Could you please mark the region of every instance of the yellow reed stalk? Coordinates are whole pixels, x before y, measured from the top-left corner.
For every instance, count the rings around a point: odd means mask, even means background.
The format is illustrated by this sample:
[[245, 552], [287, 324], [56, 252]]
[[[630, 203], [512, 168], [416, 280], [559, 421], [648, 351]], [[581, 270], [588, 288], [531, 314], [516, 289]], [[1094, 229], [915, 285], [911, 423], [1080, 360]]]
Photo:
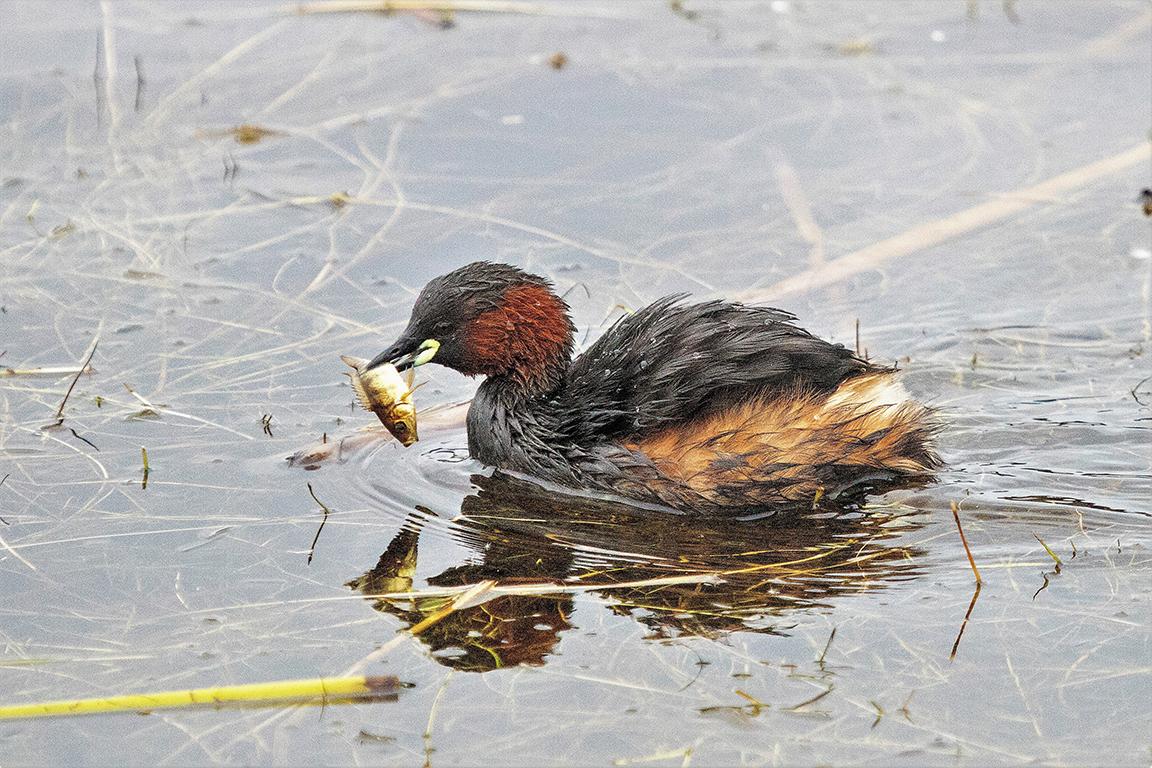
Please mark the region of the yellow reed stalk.
[[401, 686], [397, 678], [392, 676], [356, 676], [352, 677], [303, 679], [207, 688], [178, 690], [97, 698], [62, 700], [18, 705], [0, 706], [0, 719], [32, 718], [104, 713], [133, 712], [237, 703], [273, 703], [287, 700], [343, 698], [397, 693]]

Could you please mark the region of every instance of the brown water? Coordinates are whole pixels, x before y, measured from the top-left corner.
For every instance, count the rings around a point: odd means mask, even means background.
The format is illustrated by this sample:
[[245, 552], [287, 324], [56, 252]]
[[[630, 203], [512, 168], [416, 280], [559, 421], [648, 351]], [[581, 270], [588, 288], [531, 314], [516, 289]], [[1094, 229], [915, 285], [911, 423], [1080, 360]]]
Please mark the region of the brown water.
[[[365, 669], [413, 683], [396, 701], [324, 707], [163, 712], [0, 723], [0, 764], [855, 764], [1147, 764], [1151, 755], [1152, 231], [1134, 199], [1150, 179], [1147, 159], [1087, 178], [1084, 168], [1148, 142], [1152, 13], [1145, 2], [791, 2], [690, 4], [686, 15], [659, 3], [551, 5], [575, 14], [461, 14], [447, 31], [409, 15], [293, 16], [274, 4], [0, 4], [0, 367], [75, 366], [98, 335], [93, 374], [80, 377], [58, 429], [48, 430], [71, 376], [0, 378], [0, 704], [340, 674], [443, 605], [433, 597], [384, 600], [367, 595], [497, 582], [482, 604], [452, 614], [370, 660]], [[354, 408], [338, 354], [372, 355], [392, 340], [426, 279], [478, 257], [514, 262], [554, 278], [590, 339], [618, 312], [679, 290], [710, 297], [760, 291], [825, 338], [863, 346], [875, 360], [900, 360], [909, 388], [947, 415], [939, 483], [872, 499], [868, 509], [724, 524], [554, 495], [496, 479], [467, 458], [459, 422], [427, 415], [414, 448], [359, 438], [374, 418]], [[1002, 208], [983, 226], [885, 255], [870, 268], [784, 292], [777, 282], [912, 229], [990, 202]], [[423, 408], [465, 401], [475, 383], [430, 365], [416, 398]], [[948, 508], [956, 500], [986, 583], [978, 596]], [[326, 439], [329, 458], [312, 472], [283, 460]], [[1074, 181], [1054, 193], [1019, 192], [1066, 172]], [[242, 144], [228, 130], [245, 123], [270, 131]], [[333, 512], [307, 560], [322, 514], [306, 484]], [[1039, 539], [1063, 559], [1059, 574]]]

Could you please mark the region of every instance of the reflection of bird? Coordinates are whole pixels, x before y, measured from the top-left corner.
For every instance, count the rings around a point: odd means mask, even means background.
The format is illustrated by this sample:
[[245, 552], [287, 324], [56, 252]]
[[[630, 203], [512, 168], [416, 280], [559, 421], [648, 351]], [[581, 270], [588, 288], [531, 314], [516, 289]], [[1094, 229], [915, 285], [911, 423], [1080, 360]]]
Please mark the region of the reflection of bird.
[[[839, 595], [862, 592], [918, 575], [917, 548], [894, 546], [889, 540], [916, 526], [906, 518], [880, 514], [861, 515], [823, 502], [819, 514], [740, 522], [711, 517], [676, 526], [679, 516], [608, 501], [552, 493], [525, 481], [500, 473], [471, 478], [479, 490], [462, 501], [461, 515], [452, 522], [456, 538], [478, 554], [480, 559], [449, 568], [426, 580], [431, 587], [463, 586], [491, 579], [503, 586], [520, 585], [529, 593], [504, 595], [440, 618], [419, 634], [440, 663], [466, 672], [545, 663], [565, 630], [572, 628], [573, 597], [552, 585], [577, 585], [596, 588], [617, 614], [630, 616], [647, 627], [655, 638], [688, 634], [714, 636], [738, 630], [775, 634], [784, 630], [779, 619], [789, 611], [828, 604]], [[349, 585], [372, 597], [375, 608], [415, 625], [444, 607], [443, 598], [379, 598], [380, 593], [411, 591], [420, 527], [415, 518], [405, 523], [375, 567]], [[687, 574], [709, 574], [718, 577], [697, 583], [644, 585], [644, 581]]]
[[[543, 664], [557, 642], [560, 631], [570, 628], [568, 617], [572, 611], [572, 599], [566, 595], [502, 595], [474, 607], [457, 611], [430, 625], [419, 637], [436, 653], [437, 660], [449, 667], [466, 671], [481, 671], [510, 666]], [[405, 523], [371, 570], [346, 585], [372, 597], [375, 609], [398, 616], [413, 626], [445, 606], [442, 598], [397, 599], [377, 597], [391, 592], [404, 593], [412, 591], [420, 531], [420, 518], [413, 517]], [[572, 552], [547, 544], [533, 553], [496, 539], [479, 547], [484, 553], [484, 563], [455, 566], [427, 580], [432, 587], [463, 586], [494, 578], [505, 584], [521, 582], [548, 583], [567, 572], [572, 562]]]
[[469, 375], [486, 375], [468, 413], [468, 442], [473, 457], [490, 465], [530, 474], [571, 487], [601, 490], [642, 501], [693, 509], [734, 509], [800, 502], [929, 474], [940, 463], [930, 444], [934, 428], [930, 410], [908, 398], [891, 369], [873, 365], [842, 347], [818, 339], [793, 324], [793, 317], [779, 310], [714, 301], [688, 305], [679, 297], [668, 297], [620, 320], [585, 353], [571, 360], [574, 330], [566, 306], [547, 281], [508, 265], [477, 262], [430, 281], [417, 300], [409, 323], [399, 340], [368, 366], [391, 362], [402, 368], [434, 361]]

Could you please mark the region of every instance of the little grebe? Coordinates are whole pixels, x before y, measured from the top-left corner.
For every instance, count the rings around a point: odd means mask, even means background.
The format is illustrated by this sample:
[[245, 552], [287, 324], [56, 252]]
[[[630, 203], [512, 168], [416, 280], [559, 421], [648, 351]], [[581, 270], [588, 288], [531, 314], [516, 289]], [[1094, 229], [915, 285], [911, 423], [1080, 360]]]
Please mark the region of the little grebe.
[[682, 509], [727, 510], [805, 503], [928, 475], [941, 464], [931, 445], [935, 426], [930, 409], [908, 398], [893, 369], [873, 365], [843, 347], [819, 339], [793, 324], [795, 317], [777, 309], [714, 301], [687, 305], [683, 296], [666, 297], [618, 321], [597, 341], [573, 361], [574, 331], [567, 306], [546, 280], [505, 264], [476, 262], [430, 281], [419, 296], [401, 339], [370, 362], [368, 368], [390, 361], [401, 369], [433, 361], [470, 376], [485, 375], [466, 416], [471, 457], [490, 465], [575, 488], [589, 489]]

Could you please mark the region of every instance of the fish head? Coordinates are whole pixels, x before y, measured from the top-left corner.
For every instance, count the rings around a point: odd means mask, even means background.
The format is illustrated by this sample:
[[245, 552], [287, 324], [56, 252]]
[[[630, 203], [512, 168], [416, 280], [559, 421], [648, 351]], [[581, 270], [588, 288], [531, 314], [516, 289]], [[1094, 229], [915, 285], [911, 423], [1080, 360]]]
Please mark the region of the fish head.
[[408, 447], [418, 441], [416, 410], [411, 402], [399, 402], [392, 407], [386, 417], [381, 413], [381, 419], [387, 429], [403, 446]]
[[380, 421], [397, 440], [406, 447], [418, 441], [416, 410], [412, 400], [412, 390], [395, 366], [386, 363], [367, 370], [364, 359], [342, 356], [342, 360], [354, 370], [349, 375], [356, 395], [362, 406], [376, 414]]

